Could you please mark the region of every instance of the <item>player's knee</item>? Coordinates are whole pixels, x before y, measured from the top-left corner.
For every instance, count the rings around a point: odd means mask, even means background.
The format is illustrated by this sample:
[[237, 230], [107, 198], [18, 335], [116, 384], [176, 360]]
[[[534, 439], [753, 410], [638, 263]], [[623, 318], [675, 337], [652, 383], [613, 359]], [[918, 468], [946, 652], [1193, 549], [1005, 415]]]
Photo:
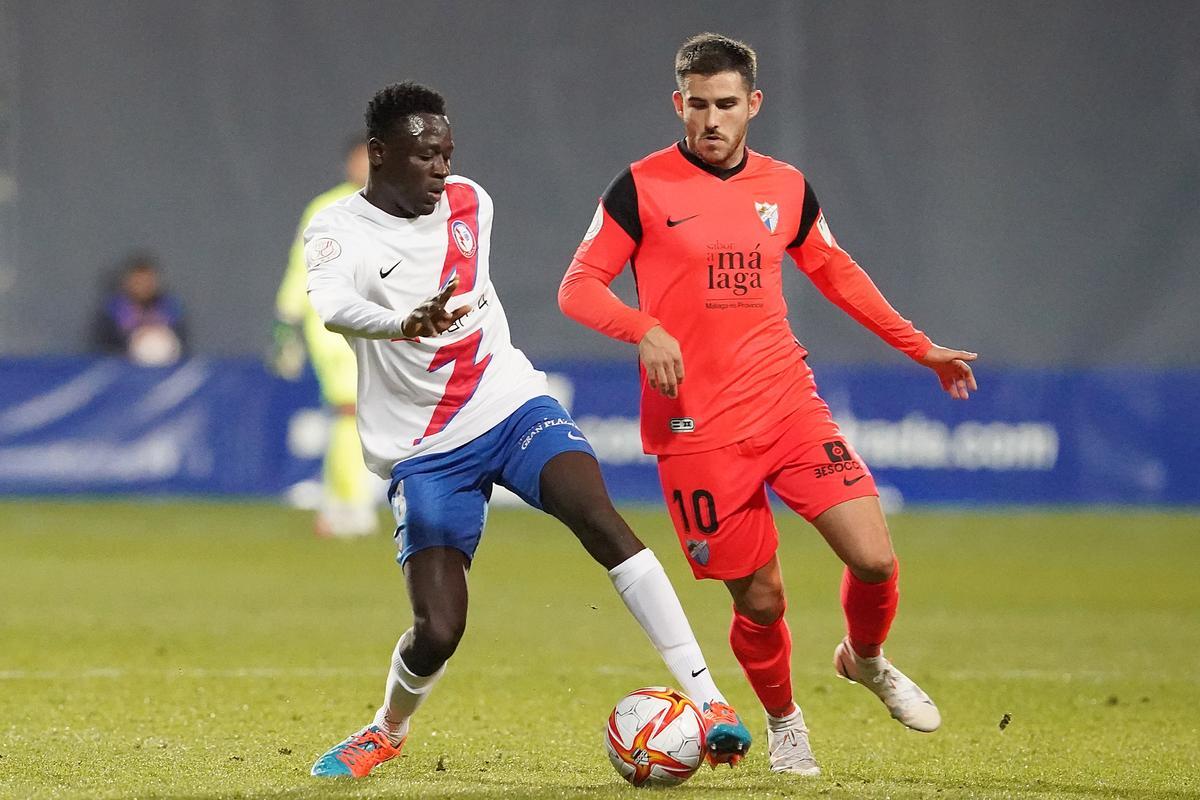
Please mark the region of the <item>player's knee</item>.
[[420, 655], [422, 661], [436, 668], [447, 661], [454, 653], [465, 632], [465, 619], [443, 618], [432, 617], [424, 620], [419, 619], [414, 622], [413, 633], [413, 647]]
[[856, 578], [866, 583], [883, 583], [890, 579], [895, 569], [895, 558], [893, 554], [889, 552], [865, 556], [855, 560], [855, 564], [847, 565]]
[[783, 615], [786, 609], [786, 601], [782, 588], [754, 592], [739, 599], [736, 604], [737, 611], [742, 616], [759, 625], [771, 625]]

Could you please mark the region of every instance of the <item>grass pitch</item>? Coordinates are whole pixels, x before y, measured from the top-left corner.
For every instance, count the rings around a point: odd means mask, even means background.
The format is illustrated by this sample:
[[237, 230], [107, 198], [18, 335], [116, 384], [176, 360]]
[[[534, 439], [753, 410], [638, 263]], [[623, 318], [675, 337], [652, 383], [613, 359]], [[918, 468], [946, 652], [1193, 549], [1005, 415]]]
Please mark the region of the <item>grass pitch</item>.
[[[0, 501], [0, 798], [376, 798], [633, 797], [611, 768], [601, 745], [602, 722], [618, 697], [641, 685], [672, 681], [608, 583], [565, 530], [533, 511], [495, 510], [473, 573], [469, 633], [445, 678], [419, 714], [404, 755], [359, 782], [318, 782], [307, 776], [314, 757], [369, 719], [380, 699], [388, 655], [410, 617], [389, 537], [348, 542], [314, 540], [307, 514], [257, 504], [84, 502], [68, 504]], [[901, 611], [888, 654], [939, 701], [944, 728], [929, 737], [904, 730], [867, 691], [835, 679], [829, 660], [843, 629], [837, 599], [839, 564], [811, 529], [790, 514], [780, 514], [797, 689], [825, 775], [813, 780], [767, 773], [762, 715], [725, 642], [730, 607], [722, 586], [692, 581], [661, 511], [630, 512], [630, 520], [668, 567], [719, 683], [759, 737], [750, 756], [738, 770], [704, 770], [670, 795], [677, 798], [832, 797], [1185, 798], [1200, 795], [1200, 518], [1181, 514], [903, 514], [891, 521], [903, 565]]]

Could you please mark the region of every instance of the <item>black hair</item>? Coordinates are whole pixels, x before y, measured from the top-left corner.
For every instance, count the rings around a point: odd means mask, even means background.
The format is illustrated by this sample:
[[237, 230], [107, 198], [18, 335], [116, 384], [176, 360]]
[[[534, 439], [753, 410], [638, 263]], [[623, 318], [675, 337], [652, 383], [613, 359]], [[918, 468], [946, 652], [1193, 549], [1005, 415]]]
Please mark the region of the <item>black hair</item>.
[[756, 84], [757, 64], [757, 55], [751, 47], [743, 42], [716, 33], [706, 32], [691, 37], [680, 46], [675, 59], [675, 69], [678, 86], [682, 91], [687, 74], [709, 76], [728, 71], [738, 72], [742, 77], [748, 90], [753, 90]]
[[431, 88], [412, 82], [403, 82], [387, 86], [377, 92], [369, 103], [365, 118], [368, 137], [384, 139], [394, 131], [396, 126], [415, 114], [424, 114], [445, 115], [445, 101], [442, 95]]

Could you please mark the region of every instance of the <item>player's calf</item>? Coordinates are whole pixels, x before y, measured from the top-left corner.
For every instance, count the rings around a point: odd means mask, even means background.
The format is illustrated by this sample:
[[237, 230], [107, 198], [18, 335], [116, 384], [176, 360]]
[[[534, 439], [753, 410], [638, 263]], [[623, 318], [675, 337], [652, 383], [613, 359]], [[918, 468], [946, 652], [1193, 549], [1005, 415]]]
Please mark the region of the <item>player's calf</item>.
[[604, 484], [596, 459], [588, 453], [572, 451], [558, 454], [545, 465], [540, 478], [541, 499], [543, 510], [560, 520], [576, 537], [591, 557], [607, 569], [611, 570], [644, 548], [643, 544], [636, 536], [613, 506]]

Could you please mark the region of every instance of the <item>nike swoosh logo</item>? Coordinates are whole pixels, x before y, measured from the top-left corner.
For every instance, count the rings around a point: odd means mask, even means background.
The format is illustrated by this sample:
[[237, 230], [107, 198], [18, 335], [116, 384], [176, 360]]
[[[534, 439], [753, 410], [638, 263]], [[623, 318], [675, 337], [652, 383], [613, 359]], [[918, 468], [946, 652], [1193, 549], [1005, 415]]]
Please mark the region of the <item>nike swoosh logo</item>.
[[699, 216], [699, 214], [693, 214], [693, 215], [686, 217], [674, 220], [669, 217], [667, 218], [666, 223], [668, 227], [674, 227]]
[[865, 475], [860, 475], [852, 480], [847, 478], [843, 478], [843, 482], [845, 486], [852, 486], [867, 476]]
[[585, 437], [576, 435], [572, 432], [568, 431], [567, 434], [567, 438], [573, 440], [578, 441], [585, 442], [587, 441]]
[[697, 677], [708, 669], [705, 667], [697, 671], [692, 671], [690, 675], [694, 678]]
[[403, 259], [400, 259], [388, 269], [385, 272], [383, 268], [380, 268], [379, 273], [381, 279], [386, 277], [401, 263]]

